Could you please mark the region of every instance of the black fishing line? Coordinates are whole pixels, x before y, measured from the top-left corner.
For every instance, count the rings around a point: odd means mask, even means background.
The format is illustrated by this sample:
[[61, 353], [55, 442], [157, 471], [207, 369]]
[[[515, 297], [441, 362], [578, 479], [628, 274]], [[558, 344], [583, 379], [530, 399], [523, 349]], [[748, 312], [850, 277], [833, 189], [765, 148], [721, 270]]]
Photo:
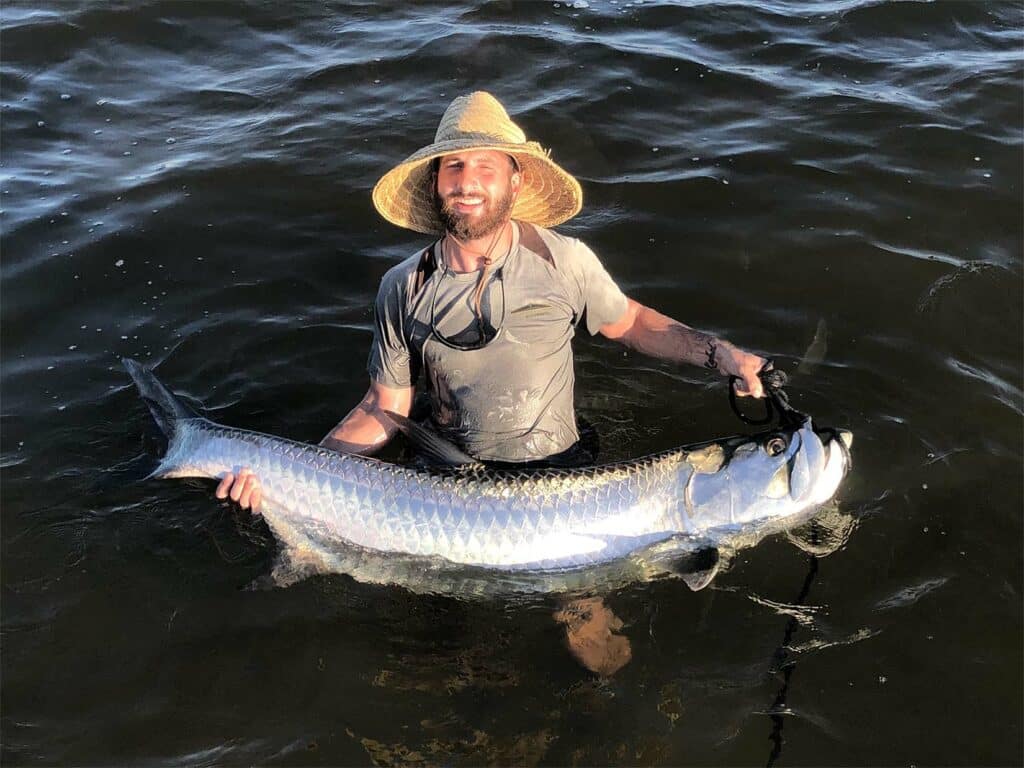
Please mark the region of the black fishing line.
[[[783, 683], [770, 709], [773, 726], [769, 739], [772, 743], [772, 749], [766, 765], [771, 768], [781, 754], [783, 741], [782, 736], [784, 721], [784, 712], [791, 678], [797, 662], [792, 661], [782, 668], [786, 661], [790, 644], [799, 624], [795, 616], [790, 617], [782, 642], [773, 655], [772, 665], [775, 670], [782, 669], [783, 674]], [[809, 555], [809, 570], [794, 604], [803, 606], [818, 570], [818, 556]]]

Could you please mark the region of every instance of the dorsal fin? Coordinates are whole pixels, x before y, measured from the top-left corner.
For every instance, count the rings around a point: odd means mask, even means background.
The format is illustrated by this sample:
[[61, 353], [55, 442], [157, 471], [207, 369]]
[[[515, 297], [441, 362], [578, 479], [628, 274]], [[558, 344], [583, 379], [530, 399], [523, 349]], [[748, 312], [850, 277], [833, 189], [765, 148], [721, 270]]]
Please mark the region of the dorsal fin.
[[383, 415], [390, 421], [429, 459], [434, 463], [442, 466], [459, 467], [479, 466], [478, 461], [465, 453], [452, 443], [431, 430], [402, 415], [388, 411], [382, 411]]

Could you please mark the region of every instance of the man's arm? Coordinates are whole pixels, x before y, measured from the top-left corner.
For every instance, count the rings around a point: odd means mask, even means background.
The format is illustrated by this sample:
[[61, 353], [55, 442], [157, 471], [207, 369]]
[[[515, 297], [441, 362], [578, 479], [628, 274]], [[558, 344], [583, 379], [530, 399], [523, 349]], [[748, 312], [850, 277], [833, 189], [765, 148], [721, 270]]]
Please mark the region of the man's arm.
[[[360, 403], [320, 441], [320, 445], [339, 452], [362, 454], [370, 453], [382, 447], [398, 432], [397, 428], [380, 412], [389, 411], [408, 417], [411, 409], [415, 387], [391, 388], [373, 381]], [[227, 473], [222, 479], [215, 492], [216, 498], [223, 499], [229, 497], [243, 508], [258, 512], [261, 499], [261, 489], [258, 478], [247, 468], [243, 468], [238, 475]]]
[[376, 451], [390, 440], [399, 430], [380, 412], [385, 411], [397, 413], [402, 416], [408, 416], [412, 405], [415, 387], [392, 388], [373, 381], [358, 405], [321, 440], [320, 445], [339, 452], [364, 454]]
[[720, 371], [724, 375], [738, 376], [743, 383], [737, 385], [737, 394], [764, 397], [763, 389], [758, 374], [767, 361], [763, 358], [739, 349], [727, 341], [689, 327], [629, 298], [627, 309], [621, 319], [600, 327], [601, 334], [651, 356], [678, 363], [688, 363]]

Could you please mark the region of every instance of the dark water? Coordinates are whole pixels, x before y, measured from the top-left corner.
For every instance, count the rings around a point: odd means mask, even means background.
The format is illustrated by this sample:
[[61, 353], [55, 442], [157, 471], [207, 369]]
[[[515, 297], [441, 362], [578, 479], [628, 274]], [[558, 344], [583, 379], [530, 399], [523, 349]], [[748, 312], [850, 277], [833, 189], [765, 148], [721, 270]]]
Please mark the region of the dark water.
[[[814, 2], [500, 2], [407, 4], [204, 2], [2, 3], [0, 222], [2, 226], [2, 758], [5, 764], [917, 764], [1020, 764], [1022, 753], [1022, 220], [1024, 9], [1020, 3], [821, 0]], [[709, 589], [694, 594], [677, 581], [640, 584], [605, 596], [632, 645], [633, 661], [608, 680], [592, 675], [570, 657], [551, 600], [462, 602], [319, 576], [286, 589], [247, 589], [271, 568], [275, 545], [263, 527], [211, 497], [210, 486], [137, 481], [152, 461], [149, 418], [116, 359], [140, 357], [220, 421], [315, 442], [365, 391], [371, 300], [383, 271], [425, 242], [376, 216], [368, 192], [382, 171], [431, 139], [440, 113], [454, 95], [487, 88], [583, 182], [586, 210], [562, 230], [587, 239], [631, 296], [764, 353], [792, 372], [823, 319], [828, 343], [823, 361], [792, 381], [796, 406], [856, 433], [855, 465], [838, 502], [845, 537], [809, 555], [817, 535], [777, 536], [741, 553]], [[737, 431], [721, 383], [584, 338], [577, 339], [578, 408], [600, 431], [607, 460]]]

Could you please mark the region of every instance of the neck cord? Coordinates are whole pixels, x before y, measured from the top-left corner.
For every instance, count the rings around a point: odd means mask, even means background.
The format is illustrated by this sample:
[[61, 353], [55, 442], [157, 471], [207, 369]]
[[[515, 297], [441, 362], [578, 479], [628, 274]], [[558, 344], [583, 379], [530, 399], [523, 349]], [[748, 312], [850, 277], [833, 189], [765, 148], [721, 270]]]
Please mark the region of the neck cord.
[[486, 278], [492, 263], [491, 254], [502, 234], [510, 223], [507, 223], [496, 231], [486, 251], [482, 254], [469, 248], [449, 232], [442, 242], [441, 253], [446, 269], [448, 265], [448, 260], [445, 250], [445, 243], [449, 237], [457, 243], [462, 248], [480, 257], [484, 265], [474, 291], [473, 300], [474, 315], [479, 331], [483, 334], [483, 322], [481, 304], [483, 289], [486, 283]]

